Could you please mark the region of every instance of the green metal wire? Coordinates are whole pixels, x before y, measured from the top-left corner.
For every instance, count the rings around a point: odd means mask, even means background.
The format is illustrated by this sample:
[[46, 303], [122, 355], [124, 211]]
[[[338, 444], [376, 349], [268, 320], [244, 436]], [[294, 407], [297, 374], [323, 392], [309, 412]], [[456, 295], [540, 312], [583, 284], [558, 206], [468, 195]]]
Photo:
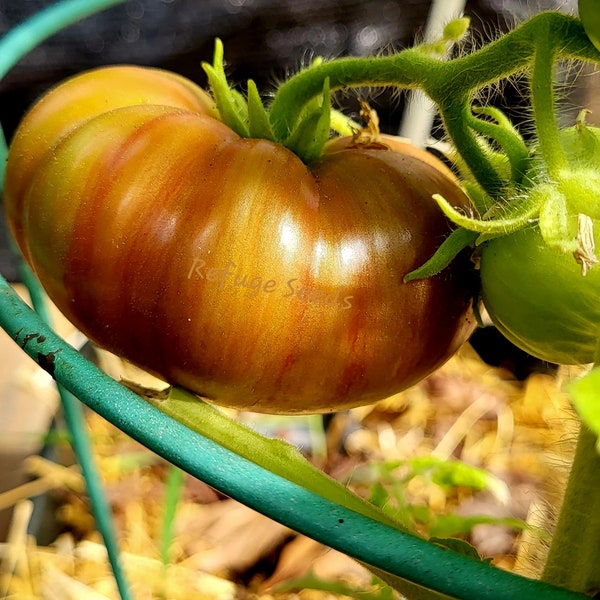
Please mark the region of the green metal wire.
[[126, 0], [64, 0], [51, 5], [35, 14], [22, 23], [14, 27], [2, 38], [0, 57], [0, 80], [24, 56], [49, 37], [67, 27], [85, 18], [115, 5], [121, 4]]

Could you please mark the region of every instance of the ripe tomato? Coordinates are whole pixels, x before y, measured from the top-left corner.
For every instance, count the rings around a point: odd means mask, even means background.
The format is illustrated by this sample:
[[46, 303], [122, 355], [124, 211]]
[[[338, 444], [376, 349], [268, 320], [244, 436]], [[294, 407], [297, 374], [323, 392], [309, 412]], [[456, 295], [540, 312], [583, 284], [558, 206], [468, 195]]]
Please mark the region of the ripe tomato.
[[[473, 331], [471, 276], [468, 257], [462, 256], [439, 276], [403, 284], [403, 277], [427, 260], [449, 231], [449, 225], [431, 197], [436, 192], [463, 208], [469, 203], [450, 171], [428, 154], [390, 137], [375, 145], [355, 145], [351, 138], [333, 141], [321, 158], [307, 166], [285, 147], [266, 140], [242, 138], [211, 115], [203, 96], [192, 93], [193, 106], [160, 98], [142, 102], [135, 88], [115, 109], [99, 112], [96, 95], [84, 89], [101, 73], [95, 73], [54, 90], [55, 108], [39, 117], [35, 106], [12, 143], [7, 167], [6, 200], [9, 219], [15, 237], [49, 295], [69, 319], [98, 344], [174, 384], [181, 385], [218, 404], [264, 412], [329, 411], [375, 401], [413, 384], [444, 362]], [[46, 134], [56, 117], [69, 107], [78, 82], [83, 87], [82, 114], [95, 116]]]
[[185, 78], [164, 70], [125, 65], [116, 67], [105, 67], [89, 71], [67, 80], [41, 98], [20, 124], [19, 131], [10, 146], [10, 175], [5, 184], [5, 195], [12, 199], [4, 204], [9, 218], [13, 224], [16, 240], [22, 252], [27, 256], [27, 244], [21, 243], [24, 194], [29, 180], [42, 159], [61, 138], [95, 116], [119, 107], [144, 104], [162, 104], [198, 112], [216, 117], [218, 113], [210, 96], [203, 90]]

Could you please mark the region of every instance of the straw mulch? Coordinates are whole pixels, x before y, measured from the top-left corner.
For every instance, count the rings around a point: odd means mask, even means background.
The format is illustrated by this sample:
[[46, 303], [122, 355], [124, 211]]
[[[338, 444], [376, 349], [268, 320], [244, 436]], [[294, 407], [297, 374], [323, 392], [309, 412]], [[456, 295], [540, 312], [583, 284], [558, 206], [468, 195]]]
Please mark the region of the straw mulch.
[[[318, 443], [328, 451], [313, 457], [320, 467], [363, 494], [370, 494], [373, 484], [366, 475], [383, 462], [427, 455], [460, 460], [493, 473], [499, 483], [492, 491], [476, 491], [459, 485], [444, 489], [423, 477], [414, 477], [403, 491], [408, 502], [437, 515], [454, 513], [466, 518], [475, 515], [518, 518], [550, 531], [565, 479], [577, 426], [561, 387], [569, 373], [533, 373], [519, 382], [508, 371], [487, 366], [468, 346], [420, 385], [380, 403], [333, 416]], [[99, 470], [113, 513], [122, 549], [125, 568], [135, 599], [310, 599], [339, 598], [348, 590], [377, 592], [369, 573], [354, 561], [284, 527], [227, 498], [190, 476], [185, 476], [165, 561], [163, 541], [165, 485], [170, 466], [96, 415], [88, 414], [87, 421]], [[104, 548], [90, 512], [83, 480], [65, 442], [58, 442], [60, 461], [31, 457], [27, 465], [33, 481], [0, 497], [0, 504], [13, 503], [15, 508], [9, 539], [0, 548], [0, 596], [17, 600], [94, 600], [119, 598]], [[545, 537], [536, 531], [525, 532], [494, 523], [477, 525], [464, 537], [499, 567], [535, 576], [543, 560]], [[53, 543], [42, 547], [26, 532], [32, 509], [30, 497], [46, 492], [57, 507], [51, 518], [61, 527]], [[258, 426], [303, 445], [310, 455], [306, 422], [299, 418], [270, 420], [262, 415], [238, 415]], [[281, 592], [281, 583], [301, 579], [312, 572], [316, 581], [328, 583], [330, 592], [304, 588]]]

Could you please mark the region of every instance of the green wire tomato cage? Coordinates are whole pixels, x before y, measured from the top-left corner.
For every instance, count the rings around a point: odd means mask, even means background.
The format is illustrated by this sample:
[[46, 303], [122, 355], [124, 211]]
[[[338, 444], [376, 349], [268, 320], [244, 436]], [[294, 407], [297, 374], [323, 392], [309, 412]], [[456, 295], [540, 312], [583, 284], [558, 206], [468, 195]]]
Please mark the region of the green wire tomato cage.
[[[296, 482], [284, 465], [274, 473], [257, 454], [249, 454], [244, 447], [202, 434], [168, 414], [159, 404], [155, 405], [110, 378], [54, 333], [49, 325], [43, 293], [29, 269], [22, 265], [22, 276], [30, 294], [35, 311], [22, 302], [4, 278], [0, 277], [0, 325], [23, 350], [56, 380], [73, 446], [82, 469], [98, 527], [104, 539], [117, 585], [123, 600], [132, 598], [121, 563], [109, 508], [96, 474], [84, 425], [80, 401], [130, 436], [173, 464], [230, 497], [299, 532], [359, 560], [385, 581], [401, 591], [409, 590], [413, 598], [458, 598], [468, 600], [528, 600], [533, 597], [548, 600], [568, 600], [586, 596], [510, 573], [442, 548], [402, 531], [382, 515], [376, 516], [353, 502], [348, 492], [347, 501], [338, 502], [336, 494], [327, 494]], [[11, 31], [0, 42], [0, 78], [24, 55], [45, 39], [66, 26], [124, 0], [65, 0], [47, 8]], [[8, 147], [0, 131], [0, 161], [5, 162]], [[272, 451], [272, 447], [265, 445], [264, 452]]]

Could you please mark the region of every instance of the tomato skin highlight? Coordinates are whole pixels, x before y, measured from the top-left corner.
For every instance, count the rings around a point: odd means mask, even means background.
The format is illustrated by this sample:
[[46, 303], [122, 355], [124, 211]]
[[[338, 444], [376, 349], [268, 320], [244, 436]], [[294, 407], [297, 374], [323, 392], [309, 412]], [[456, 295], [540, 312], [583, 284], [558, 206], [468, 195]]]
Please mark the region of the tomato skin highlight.
[[[427, 153], [391, 138], [376, 147], [355, 145], [349, 137], [330, 144], [322, 157], [307, 167], [288, 149], [267, 140], [241, 138], [217, 119], [186, 107], [145, 104], [118, 107], [92, 117], [59, 137], [28, 171], [9, 155], [7, 179], [20, 182], [7, 197], [9, 222], [32, 267], [57, 307], [95, 343], [172, 383], [185, 387], [220, 405], [271, 413], [327, 412], [373, 402], [412, 385], [446, 361], [473, 331], [473, 274], [468, 256], [460, 256], [453, 265], [435, 277], [403, 284], [403, 277], [427, 260], [449, 232], [449, 224], [431, 197], [438, 192], [458, 206], [468, 207], [468, 201], [451, 173]], [[16, 143], [22, 154], [35, 144], [31, 129]]]
[[[517, 346], [539, 359], [558, 364], [585, 364], [593, 362], [600, 337], [600, 268], [591, 268], [584, 277], [580, 266], [570, 254], [562, 253], [549, 247], [545, 244], [537, 227], [531, 227], [512, 234], [487, 242], [481, 253], [480, 268], [483, 302], [492, 320], [498, 329]], [[594, 231], [599, 232], [600, 222], [594, 221]], [[595, 237], [596, 244], [600, 244], [600, 238], [596, 232]]]

